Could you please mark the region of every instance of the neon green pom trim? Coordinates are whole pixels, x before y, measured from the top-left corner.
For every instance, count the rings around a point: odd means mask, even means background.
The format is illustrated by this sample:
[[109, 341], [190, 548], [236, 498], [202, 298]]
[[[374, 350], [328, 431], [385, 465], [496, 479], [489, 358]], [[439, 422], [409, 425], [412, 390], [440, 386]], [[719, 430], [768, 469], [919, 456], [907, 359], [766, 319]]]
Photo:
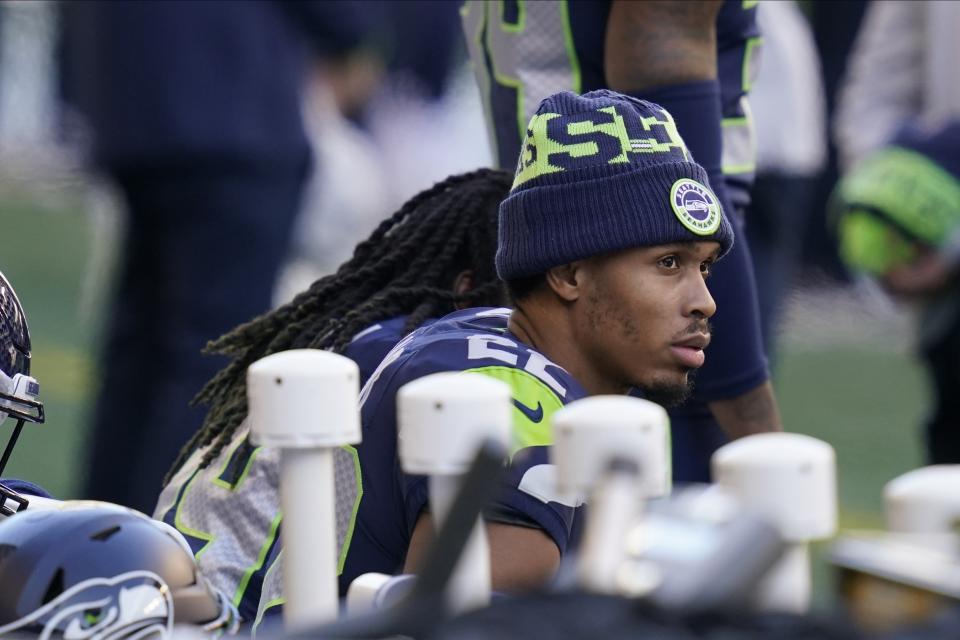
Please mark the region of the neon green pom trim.
[[916, 245], [905, 238], [890, 225], [873, 215], [859, 211], [852, 211], [841, 218], [839, 228], [840, 244], [839, 249], [842, 260], [851, 268], [877, 275], [885, 274], [894, 268], [909, 262], [915, 258], [917, 251]]

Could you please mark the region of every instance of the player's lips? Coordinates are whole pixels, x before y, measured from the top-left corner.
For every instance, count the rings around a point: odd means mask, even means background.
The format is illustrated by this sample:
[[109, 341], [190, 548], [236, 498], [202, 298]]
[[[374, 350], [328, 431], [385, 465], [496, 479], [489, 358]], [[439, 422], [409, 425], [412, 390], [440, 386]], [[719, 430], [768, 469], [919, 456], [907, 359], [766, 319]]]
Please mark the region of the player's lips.
[[687, 337], [680, 341], [676, 342], [671, 345], [671, 350], [676, 358], [680, 361], [683, 366], [690, 368], [699, 368], [704, 364], [705, 360], [704, 350], [708, 345], [710, 341], [710, 334], [699, 333]]

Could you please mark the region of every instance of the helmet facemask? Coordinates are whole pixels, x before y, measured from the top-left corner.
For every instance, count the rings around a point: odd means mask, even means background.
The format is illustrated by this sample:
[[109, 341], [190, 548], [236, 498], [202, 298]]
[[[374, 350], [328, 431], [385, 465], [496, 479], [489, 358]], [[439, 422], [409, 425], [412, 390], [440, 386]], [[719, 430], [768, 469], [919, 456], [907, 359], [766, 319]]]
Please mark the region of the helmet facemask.
[[[0, 424], [4, 423], [9, 415], [16, 423], [0, 456], [0, 473], [1, 477], [25, 422], [43, 423], [45, 419], [44, 408], [39, 399], [39, 384], [30, 374], [31, 345], [28, 324], [21, 305], [12, 287], [0, 272]], [[8, 487], [0, 484], [0, 515], [8, 516], [27, 507], [27, 499]]]
[[[0, 425], [9, 416], [17, 420], [0, 458], [0, 477], [1, 477], [18, 439], [25, 422], [43, 423], [45, 419], [43, 404], [37, 399], [39, 395], [39, 385], [36, 380], [28, 375], [16, 374], [12, 379], [0, 370]], [[27, 508], [28, 500], [0, 482], [0, 515], [7, 516]]]

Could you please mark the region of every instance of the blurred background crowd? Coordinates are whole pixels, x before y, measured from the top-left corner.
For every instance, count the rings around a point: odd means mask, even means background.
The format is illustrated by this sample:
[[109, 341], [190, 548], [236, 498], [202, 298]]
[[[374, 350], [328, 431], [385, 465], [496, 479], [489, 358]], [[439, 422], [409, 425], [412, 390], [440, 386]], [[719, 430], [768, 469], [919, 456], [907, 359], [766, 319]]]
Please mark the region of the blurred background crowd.
[[[199, 354], [205, 341], [289, 298], [350, 256], [353, 246], [410, 196], [451, 174], [491, 164], [483, 112], [465, 48], [457, 2], [421, 0], [342, 2], [156, 2], [151, 12], [126, 11], [119, 2], [0, 1], [0, 267], [14, 285], [31, 320], [35, 377], [42, 383], [48, 422], [25, 433], [6, 474], [34, 479], [60, 498], [97, 497], [151, 511], [160, 478], [185, 438], [163, 437], [175, 428], [189, 435], [203, 416], [186, 403], [224, 361]], [[960, 84], [953, 81], [960, 58], [960, 7], [956, 3], [873, 0], [771, 0], [758, 3], [763, 45], [760, 72], [750, 87], [757, 132], [757, 181], [745, 223], [754, 256], [767, 348], [785, 427], [827, 440], [837, 448], [843, 526], [879, 525], [882, 483], [928, 460], [921, 424], [934, 413], [937, 376], [949, 375], [928, 354], [952, 352], [915, 330], [921, 309], [846, 266], [834, 217], [837, 181], [909, 123], [929, 127], [960, 111]]]

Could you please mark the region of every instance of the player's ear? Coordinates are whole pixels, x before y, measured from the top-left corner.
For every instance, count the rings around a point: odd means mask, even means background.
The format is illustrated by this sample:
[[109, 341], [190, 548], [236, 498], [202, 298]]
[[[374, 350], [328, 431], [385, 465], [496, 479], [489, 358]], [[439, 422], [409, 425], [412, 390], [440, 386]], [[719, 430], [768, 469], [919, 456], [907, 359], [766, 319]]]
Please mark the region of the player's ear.
[[[460, 296], [466, 294], [474, 288], [474, 272], [471, 270], [465, 270], [458, 273], [453, 283], [452, 290], [454, 294]], [[455, 303], [455, 308], [459, 310], [470, 307], [471, 303]]]
[[458, 273], [453, 282], [452, 291], [457, 295], [462, 295], [467, 293], [474, 288], [474, 271], [468, 269]]
[[547, 271], [545, 276], [548, 285], [554, 293], [566, 302], [575, 302], [581, 295], [580, 271], [583, 263], [580, 261], [570, 263], [553, 267]]

